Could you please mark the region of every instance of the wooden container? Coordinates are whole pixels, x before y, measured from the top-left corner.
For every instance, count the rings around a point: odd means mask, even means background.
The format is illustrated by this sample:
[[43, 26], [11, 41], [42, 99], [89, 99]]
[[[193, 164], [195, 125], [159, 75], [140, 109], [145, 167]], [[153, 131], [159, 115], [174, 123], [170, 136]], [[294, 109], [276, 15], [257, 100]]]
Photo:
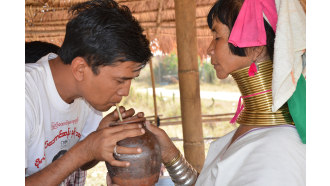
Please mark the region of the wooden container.
[[[145, 135], [125, 139], [118, 142], [117, 143], [118, 146], [131, 147], [139, 147], [142, 149], [142, 153], [138, 154], [114, 154], [114, 159], [121, 161], [126, 161], [130, 162], [130, 167], [115, 167], [106, 162], [106, 166], [110, 175], [112, 182], [121, 186], [151, 186], [156, 184], [159, 177], [161, 165], [161, 153], [159, 144], [155, 136], [143, 125], [143, 129], [145, 130]], [[138, 118], [133, 120], [119, 122], [113, 125], [127, 124], [134, 123], [140, 123], [142, 124], [145, 120], [145, 118]]]

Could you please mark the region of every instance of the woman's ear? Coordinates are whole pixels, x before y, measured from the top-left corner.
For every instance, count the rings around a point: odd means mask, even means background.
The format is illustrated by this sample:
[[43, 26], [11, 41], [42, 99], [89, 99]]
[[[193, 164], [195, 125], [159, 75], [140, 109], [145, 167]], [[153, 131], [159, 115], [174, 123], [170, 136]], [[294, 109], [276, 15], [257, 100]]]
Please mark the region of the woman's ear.
[[257, 47], [253, 47], [249, 48], [247, 55], [251, 57], [253, 61], [257, 62], [258, 61], [264, 60], [267, 55], [267, 50], [266, 46], [255, 46]]
[[82, 81], [84, 78], [85, 72], [86, 74], [86, 70], [88, 67], [88, 65], [84, 58], [80, 57], [75, 57], [72, 61], [71, 66], [71, 70], [73, 75], [77, 81]]

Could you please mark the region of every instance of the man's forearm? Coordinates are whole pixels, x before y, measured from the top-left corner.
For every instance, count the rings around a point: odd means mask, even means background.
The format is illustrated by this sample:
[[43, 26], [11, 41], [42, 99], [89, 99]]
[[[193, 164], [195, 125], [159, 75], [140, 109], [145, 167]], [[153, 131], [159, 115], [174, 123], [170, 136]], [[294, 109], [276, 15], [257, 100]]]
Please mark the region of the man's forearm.
[[92, 168], [100, 162], [97, 160], [93, 160], [89, 162], [84, 164], [82, 167], [79, 167], [83, 170], [87, 170], [91, 168]]
[[82, 148], [82, 144], [83, 143], [79, 142], [63, 155], [63, 156], [56, 160], [40, 171], [32, 175], [25, 178], [25, 185], [29, 186], [48, 185], [58, 185], [64, 180], [74, 171], [79, 168], [87, 162], [89, 161], [86, 156], [81, 149], [84, 149]]

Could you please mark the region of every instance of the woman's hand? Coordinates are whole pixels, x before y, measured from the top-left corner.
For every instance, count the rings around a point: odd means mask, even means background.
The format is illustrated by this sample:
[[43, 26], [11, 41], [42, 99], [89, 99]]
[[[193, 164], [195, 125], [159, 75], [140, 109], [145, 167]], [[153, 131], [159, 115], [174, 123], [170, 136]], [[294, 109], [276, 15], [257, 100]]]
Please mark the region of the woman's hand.
[[169, 162], [178, 155], [179, 151], [169, 137], [164, 130], [153, 125], [146, 121], [146, 125], [147, 129], [151, 131], [156, 137], [159, 143], [161, 148], [162, 162], [165, 163]]

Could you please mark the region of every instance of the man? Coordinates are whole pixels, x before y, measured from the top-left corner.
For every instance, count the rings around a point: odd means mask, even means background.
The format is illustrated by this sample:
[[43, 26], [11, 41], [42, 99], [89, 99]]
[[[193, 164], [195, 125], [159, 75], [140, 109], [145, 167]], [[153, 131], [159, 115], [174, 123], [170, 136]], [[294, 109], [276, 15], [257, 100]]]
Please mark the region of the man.
[[[127, 7], [120, 7], [116, 2], [109, 0], [94, 0], [72, 6], [73, 19], [67, 23], [65, 39], [57, 55], [52, 53], [45, 56], [36, 63], [32, 64], [26, 64], [25, 103], [26, 107], [25, 142], [25, 159], [26, 185], [56, 185], [60, 184], [69, 185], [83, 185], [85, 178], [83, 171], [93, 166], [99, 161], [106, 161], [115, 166], [128, 167], [130, 162], [123, 162], [115, 160], [112, 155], [117, 141], [130, 137], [141, 135], [145, 132], [140, 125], [136, 124], [108, 127], [110, 123], [118, 120], [118, 112], [113, 112], [102, 119], [100, 111], [106, 111], [121, 101], [122, 97], [128, 95], [132, 78], [138, 77], [141, 70], [152, 55], [149, 48], [149, 42], [142, 33], [142, 29]], [[123, 154], [132, 154], [141, 153], [141, 148], [128, 148], [117, 146], [116, 151]], [[134, 116], [134, 110], [130, 109], [126, 111], [122, 106], [121, 110], [123, 118], [138, 117], [143, 117], [143, 113]]]

